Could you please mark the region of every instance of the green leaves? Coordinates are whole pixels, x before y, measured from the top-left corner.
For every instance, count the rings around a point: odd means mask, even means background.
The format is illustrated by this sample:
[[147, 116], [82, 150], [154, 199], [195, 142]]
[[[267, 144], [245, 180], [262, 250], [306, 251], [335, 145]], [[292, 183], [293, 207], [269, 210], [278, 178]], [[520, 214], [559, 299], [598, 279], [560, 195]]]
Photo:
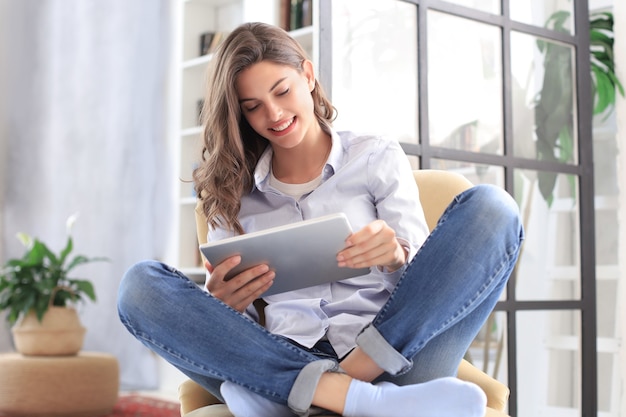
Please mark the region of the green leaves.
[[[535, 104], [535, 133], [537, 140], [537, 160], [569, 163], [572, 159], [574, 119], [572, 66], [572, 48], [550, 42], [543, 42], [538, 47], [544, 52], [544, 73], [542, 87]], [[553, 199], [552, 193], [556, 183], [556, 174], [552, 172], [540, 172], [538, 176], [538, 184], [540, 192], [550, 206]], [[555, 21], [561, 28], [564, 22], [562, 13]]]
[[[87, 299], [96, 300], [95, 289], [91, 282], [85, 279], [71, 278], [67, 275], [75, 268], [86, 263], [108, 260], [104, 257], [90, 258], [83, 255], [77, 255], [70, 259], [70, 254], [73, 249], [73, 240], [69, 235], [65, 246], [58, 255], [53, 252], [42, 242], [20, 232], [18, 239], [24, 244], [26, 251], [22, 258], [8, 260], [0, 271], [0, 310], [8, 310], [7, 320], [12, 324], [16, 322], [22, 314], [34, 309], [40, 321], [49, 306], [63, 306]], [[68, 226], [68, 232], [72, 228]]]
[[[573, 162], [575, 153], [574, 146], [575, 131], [574, 104], [573, 61], [571, 48], [552, 42], [539, 39], [536, 44], [544, 59], [544, 72], [542, 88], [535, 102], [535, 133], [537, 140], [537, 160], [567, 163]], [[624, 88], [615, 75], [613, 40], [613, 15], [608, 12], [593, 14], [590, 21], [590, 53], [591, 73], [594, 102], [593, 114], [598, 115], [612, 109], [615, 103], [617, 90], [624, 97]], [[556, 183], [557, 174], [552, 172], [541, 172], [538, 177], [541, 194], [550, 206], [553, 199], [553, 190]], [[559, 11], [550, 16], [546, 23], [546, 27], [559, 32], [570, 32], [566, 24], [571, 14], [565, 11]]]
[[614, 55], [613, 20], [613, 15], [608, 12], [604, 12], [593, 15], [590, 24], [590, 61], [592, 73], [592, 84], [595, 98], [593, 114], [601, 114], [614, 105], [616, 97], [616, 89], [623, 97], [625, 94], [624, 88], [615, 75]]

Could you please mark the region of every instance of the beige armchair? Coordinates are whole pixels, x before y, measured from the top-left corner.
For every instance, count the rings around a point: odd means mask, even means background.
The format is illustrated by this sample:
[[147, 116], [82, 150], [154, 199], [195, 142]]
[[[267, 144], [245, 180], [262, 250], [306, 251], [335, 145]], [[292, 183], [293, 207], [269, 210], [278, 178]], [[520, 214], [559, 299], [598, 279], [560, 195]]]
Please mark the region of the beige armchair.
[[[435, 170], [420, 170], [414, 172], [414, 177], [419, 187], [420, 193], [420, 201], [423, 207], [428, 225], [431, 231], [435, 226], [440, 216], [456, 195], [472, 186], [471, 182], [462, 176], [451, 172]], [[181, 406], [181, 416], [188, 417], [233, 417], [226, 406], [195, 382], [188, 380], [179, 386], [179, 398]], [[483, 389], [487, 397], [487, 410], [486, 417], [506, 417], [505, 409], [509, 394], [509, 389], [503, 384], [478, 369], [464, 359], [458, 367], [458, 378], [475, 383]], [[201, 210], [197, 205], [196, 210], [196, 219], [198, 238], [199, 242], [206, 242], [207, 230], [207, 222]]]

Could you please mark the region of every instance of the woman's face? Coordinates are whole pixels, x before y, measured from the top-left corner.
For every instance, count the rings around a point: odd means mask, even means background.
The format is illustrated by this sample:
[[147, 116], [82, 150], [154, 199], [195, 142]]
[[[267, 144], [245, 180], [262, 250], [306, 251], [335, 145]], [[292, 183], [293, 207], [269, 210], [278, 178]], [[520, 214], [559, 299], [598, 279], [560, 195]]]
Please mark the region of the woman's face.
[[307, 134], [314, 131], [311, 127], [316, 121], [311, 93], [315, 84], [311, 61], [304, 61], [303, 71], [299, 71], [289, 66], [276, 64], [268, 61], [262, 61], [251, 66], [238, 75], [235, 86], [242, 113], [252, 128], [259, 134], [270, 141], [273, 147], [277, 146], [287, 149], [294, 148], [307, 138]]

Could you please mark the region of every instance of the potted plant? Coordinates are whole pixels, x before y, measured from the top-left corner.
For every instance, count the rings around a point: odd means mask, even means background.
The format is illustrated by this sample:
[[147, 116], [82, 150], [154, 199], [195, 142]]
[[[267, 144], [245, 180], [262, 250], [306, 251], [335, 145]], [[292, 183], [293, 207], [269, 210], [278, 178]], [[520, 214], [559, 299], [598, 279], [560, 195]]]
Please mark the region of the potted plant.
[[93, 285], [89, 280], [68, 277], [70, 272], [78, 266], [91, 262], [105, 260], [105, 258], [88, 258], [83, 255], [69, 256], [73, 249], [71, 230], [78, 215], [73, 215], [67, 219], [67, 241], [65, 247], [57, 254], [51, 251], [46, 244], [23, 233], [18, 233], [18, 238], [27, 249], [21, 258], [8, 259], [0, 271], [0, 311], [7, 310], [7, 321], [13, 325], [12, 331], [16, 347], [19, 352], [26, 355], [75, 355], [82, 347], [85, 331], [74, 307], [77, 302], [88, 299], [95, 301], [96, 297]]

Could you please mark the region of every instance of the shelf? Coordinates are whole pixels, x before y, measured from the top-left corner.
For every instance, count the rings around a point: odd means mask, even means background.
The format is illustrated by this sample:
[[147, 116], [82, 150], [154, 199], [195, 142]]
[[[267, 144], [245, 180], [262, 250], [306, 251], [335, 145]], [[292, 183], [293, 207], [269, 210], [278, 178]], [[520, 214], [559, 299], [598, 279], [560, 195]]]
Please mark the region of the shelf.
[[314, 34], [314, 30], [315, 30], [313, 26], [309, 26], [301, 28], [288, 32], [303, 48], [309, 56], [309, 58], [313, 60], [314, 49], [313, 44]]
[[[554, 266], [546, 268], [546, 277], [550, 280], [580, 282], [580, 267], [575, 265], [564, 265], [562, 266]], [[618, 281], [619, 277], [619, 267], [616, 265], [596, 265], [596, 277], [597, 281], [610, 280]]]
[[180, 199], [180, 204], [184, 206], [187, 205], [192, 205], [195, 207], [197, 203], [197, 198], [195, 197], [185, 197]]
[[[580, 348], [580, 338], [576, 336], [557, 335], [548, 337], [545, 341], [545, 345], [548, 349], [572, 351], [578, 352]], [[618, 353], [620, 349], [620, 343], [617, 339], [598, 337], [597, 340], [597, 351], [600, 353]]]
[[[577, 201], [573, 198], [556, 198], [549, 209], [553, 212], [571, 213], [577, 206]], [[597, 210], [613, 210], [617, 209], [618, 205], [617, 198], [616, 196], [596, 196], [594, 199], [594, 208]]]
[[214, 54], [210, 53], [205, 55], [199, 56], [195, 58], [189, 59], [183, 62], [182, 64], [182, 68], [185, 69], [189, 69], [193, 68], [206, 66], [210, 61], [212, 58]]
[[181, 65], [189, 66], [203, 65], [211, 59], [211, 55], [202, 55], [200, 45], [201, 35], [207, 32], [220, 32], [224, 33], [232, 30], [241, 23], [245, 0], [191, 0], [181, 4], [183, 8], [181, 25], [182, 27], [181, 35], [182, 45], [182, 60]]
[[201, 135], [203, 132], [203, 127], [201, 126], [196, 126], [188, 128], [182, 130], [180, 134], [182, 138], [183, 137], [187, 137], [197, 135]]

